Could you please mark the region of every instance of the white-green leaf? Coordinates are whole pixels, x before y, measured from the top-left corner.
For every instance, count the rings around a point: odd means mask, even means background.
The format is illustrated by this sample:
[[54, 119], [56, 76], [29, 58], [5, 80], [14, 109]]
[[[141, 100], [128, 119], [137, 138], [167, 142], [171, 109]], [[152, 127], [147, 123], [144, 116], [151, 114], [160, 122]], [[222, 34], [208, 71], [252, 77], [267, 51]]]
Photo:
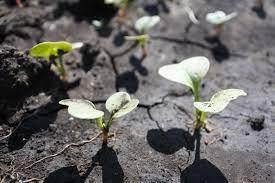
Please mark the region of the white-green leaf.
[[125, 92], [117, 92], [108, 98], [105, 105], [107, 110], [113, 115], [113, 118], [118, 118], [123, 116], [130, 112], [138, 106], [139, 100], [135, 99], [131, 99], [129, 94]]
[[72, 49], [78, 49], [84, 46], [84, 43], [82, 42], [74, 42], [76, 43], [72, 43]]
[[119, 4], [121, 0], [104, 0], [105, 4], [115, 4], [113, 5]]
[[117, 1], [118, 0], [104, 0], [105, 4], [115, 4]]
[[230, 101], [234, 100], [240, 96], [244, 96], [248, 95], [242, 90], [238, 89], [228, 89], [217, 92], [216, 94], [214, 94], [210, 101], [206, 102], [194, 102], [194, 105], [198, 110], [209, 113], [218, 113], [224, 110], [226, 106], [230, 103]]
[[145, 33], [150, 29], [156, 25], [160, 20], [160, 17], [158, 16], [145, 16], [140, 18], [136, 21], [135, 25], [135, 29], [140, 33]]
[[194, 89], [194, 85], [195, 83], [199, 83], [204, 77], [207, 73], [209, 69], [210, 64], [208, 59], [206, 57], [196, 56], [198, 57], [194, 57], [184, 60], [177, 64], [172, 64], [161, 67], [158, 72], [161, 76], [169, 80], [183, 84], [191, 88], [192, 89]]
[[103, 22], [98, 20], [93, 20], [92, 23], [96, 28], [101, 28], [103, 26]]
[[127, 4], [127, 0], [104, 0], [104, 3], [107, 4], [112, 4], [116, 6], [122, 6]]
[[206, 21], [210, 23], [215, 25], [219, 25], [224, 23], [228, 21], [237, 16], [237, 13], [235, 12], [232, 13], [227, 15], [222, 11], [215, 11], [217, 12], [209, 13], [206, 15]]
[[63, 105], [68, 106], [68, 113], [74, 117], [82, 119], [96, 119], [103, 116], [104, 114], [104, 112], [100, 111], [95, 109], [95, 107], [93, 103], [87, 100], [79, 99], [66, 99], [59, 102], [59, 104]]

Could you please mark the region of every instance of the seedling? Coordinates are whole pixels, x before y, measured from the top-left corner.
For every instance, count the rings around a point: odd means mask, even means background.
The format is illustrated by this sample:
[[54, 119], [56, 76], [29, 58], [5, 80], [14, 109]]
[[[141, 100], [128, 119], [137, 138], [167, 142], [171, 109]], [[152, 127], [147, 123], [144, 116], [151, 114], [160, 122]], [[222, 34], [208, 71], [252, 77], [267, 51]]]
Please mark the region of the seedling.
[[68, 42], [62, 41], [58, 42], [46, 42], [40, 43], [30, 49], [30, 55], [34, 57], [40, 58], [44, 58], [56, 67], [60, 74], [60, 78], [63, 80], [67, 80], [67, 75], [66, 71], [64, 67], [63, 55], [72, 51], [73, 49], [82, 47], [83, 45], [84, 44], [80, 42], [78, 43], [74, 43], [72, 44]]
[[236, 17], [237, 15], [237, 13], [235, 12], [232, 13], [227, 15], [225, 12], [221, 11], [215, 11], [217, 12], [209, 13], [206, 16], [206, 21], [211, 24], [213, 25], [213, 31], [212, 36], [219, 36], [223, 30], [224, 24], [230, 20]]
[[138, 19], [135, 24], [135, 29], [138, 33], [140, 35], [132, 36], [125, 36], [125, 39], [128, 40], [132, 41], [136, 41], [141, 48], [143, 52], [143, 55], [144, 57], [148, 55], [148, 50], [147, 52], [146, 44], [149, 42], [150, 38], [149, 34], [148, 33], [150, 29], [156, 25], [160, 21], [160, 17], [158, 16], [145, 16]]
[[190, 88], [192, 92], [194, 99], [194, 105], [196, 109], [195, 114], [195, 129], [199, 129], [202, 127], [207, 130], [206, 123], [207, 125], [206, 116], [207, 113], [217, 113], [222, 111], [230, 102], [230, 101], [235, 99], [240, 96], [244, 96], [247, 94], [243, 90], [235, 89], [231, 89], [223, 90], [217, 93], [213, 96], [209, 102], [200, 102], [201, 98], [200, 94], [201, 82], [204, 77], [207, 73], [210, 65], [209, 60], [205, 57], [192, 57], [181, 62], [177, 64], [173, 64], [164, 66], [159, 69], [159, 74], [163, 77], [169, 80], [180, 83]]
[[119, 20], [123, 20], [124, 19], [126, 14], [126, 10], [129, 4], [129, 0], [105, 0], [105, 4], [113, 4], [115, 6], [119, 8], [118, 16]]
[[113, 121], [129, 113], [136, 108], [139, 103], [139, 99], [131, 99], [128, 93], [124, 92], [117, 92], [108, 98], [105, 104], [105, 106], [108, 112], [104, 113], [104, 112], [96, 109], [94, 104], [88, 100], [78, 99], [66, 99], [59, 102], [59, 104], [63, 105], [68, 106], [68, 113], [74, 117], [80, 119], [95, 120], [98, 127], [102, 132], [103, 136], [103, 144], [107, 144], [108, 142], [108, 134], [113, 123]]

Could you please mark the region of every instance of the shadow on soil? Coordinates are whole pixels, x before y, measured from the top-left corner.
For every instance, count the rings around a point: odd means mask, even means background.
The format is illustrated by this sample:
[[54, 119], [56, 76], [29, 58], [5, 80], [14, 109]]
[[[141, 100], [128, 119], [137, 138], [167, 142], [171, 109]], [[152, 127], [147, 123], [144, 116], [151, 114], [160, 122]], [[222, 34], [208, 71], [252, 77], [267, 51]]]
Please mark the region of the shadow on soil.
[[221, 171], [214, 165], [206, 159], [201, 159], [200, 157], [200, 153], [201, 137], [200, 130], [195, 130], [193, 137], [196, 142], [195, 159], [193, 163], [181, 172], [180, 181], [182, 183], [207, 183], [205, 182], [214, 183], [228, 183], [228, 181]]
[[170, 13], [170, 10], [168, 6], [167, 5], [165, 0], [158, 0], [154, 3], [146, 4], [144, 7], [144, 9], [148, 14], [152, 16], [153, 15], [158, 15], [161, 13], [159, 12]]
[[47, 104], [36, 109], [30, 114], [24, 114], [24, 115], [21, 120], [23, 120], [19, 125], [8, 139], [8, 151], [12, 151], [20, 149], [26, 144], [33, 134], [40, 132], [49, 128], [50, 124], [54, 123], [54, 120], [55, 122], [57, 116], [57, 112], [61, 109], [62, 109], [62, 106], [58, 104], [59, 101], [63, 99], [68, 98], [66, 91], [60, 91], [55, 95], [51, 96], [51, 101], [47, 103]]
[[199, 47], [203, 49], [207, 49], [207, 50], [211, 51], [212, 54], [216, 61], [221, 62], [225, 60], [230, 58], [231, 55], [229, 49], [223, 44], [219, 38], [220, 37], [212, 36], [206, 36], [204, 40], [210, 44], [210, 46], [207, 45], [199, 42], [192, 41], [188, 39], [181, 39], [168, 37], [158, 36], [151, 36], [152, 39], [156, 39], [171, 42], [173, 42], [177, 44], [188, 44], [193, 45]]
[[122, 183], [124, 179], [124, 173], [122, 168], [118, 160], [116, 153], [113, 149], [112, 147], [108, 147], [107, 145], [102, 145], [102, 147], [92, 159], [92, 163], [90, 167], [89, 167], [85, 170], [84, 174], [80, 175], [80, 173], [76, 166], [65, 167], [57, 170], [53, 172], [45, 179], [45, 183], [51, 183], [55, 182], [62, 183], [84, 183], [90, 174], [96, 166], [101, 166], [102, 168], [102, 182], [105, 183], [113, 182], [118, 183]]
[[147, 140], [150, 146], [155, 150], [162, 153], [167, 154], [173, 154], [179, 150], [184, 147], [188, 150], [192, 150], [193, 152], [194, 148], [193, 139], [190, 133], [182, 129], [176, 128], [172, 128], [174, 129], [169, 129], [168, 131], [164, 131], [161, 129], [153, 129], [148, 131], [147, 136]]
[[265, 19], [266, 17], [266, 11], [265, 11], [263, 6], [258, 7], [256, 6], [252, 7], [251, 10], [255, 12], [260, 19]]
[[150, 146], [155, 150], [161, 153], [169, 155], [175, 153], [183, 147], [184, 147], [189, 151], [195, 151], [195, 157], [194, 162], [185, 169], [179, 171], [181, 172], [180, 181], [182, 183], [228, 183], [227, 179], [219, 169], [214, 165], [206, 159], [200, 159], [200, 152], [201, 138], [200, 129], [196, 130], [192, 136], [188, 131], [178, 128], [174, 128], [167, 131], [164, 131], [156, 121], [158, 129], [153, 129], [148, 131], [147, 136], [147, 140]]
[[211, 50], [212, 54], [214, 57], [216, 61], [221, 62], [230, 58], [230, 53], [228, 49], [221, 41], [219, 37], [213, 36], [215, 37], [205, 37], [205, 39], [208, 43], [212, 45]]
[[67, 1], [59, 2], [56, 10], [55, 11], [55, 16], [57, 17], [61, 16], [67, 12], [68, 12], [72, 15], [73, 15], [76, 21], [80, 21], [84, 20], [89, 21], [89, 23], [93, 20], [102, 20], [105, 22], [109, 22], [111, 18], [115, 16], [117, 12], [117, 8], [111, 5], [107, 5], [101, 0], [80, 0], [78, 1], [73, 2]]
[[139, 86], [139, 80], [136, 74], [136, 70], [140, 75], [145, 76], [149, 75], [148, 74], [148, 70], [142, 65], [142, 63], [145, 58], [145, 57], [140, 58], [140, 59], [133, 55], [132, 55], [129, 60], [129, 61], [133, 68], [131, 71], [127, 71], [119, 75], [116, 79], [116, 84], [117, 88], [125, 88], [127, 92], [132, 94], [136, 92], [138, 90]]
[[88, 44], [86, 43], [80, 50], [80, 52], [82, 56], [81, 61], [82, 65], [81, 66], [84, 71], [87, 72], [93, 68], [95, 62], [95, 58], [100, 54], [100, 49], [98, 45], [98, 42], [94, 43], [96, 44]]
[[121, 46], [125, 43], [125, 39], [124, 37], [129, 35], [128, 31], [124, 30], [119, 31], [116, 35], [114, 35], [113, 43], [116, 47], [120, 47]]
[[51, 100], [46, 104], [34, 110], [24, 114], [19, 120], [21, 120], [21, 121], [12, 134], [8, 139], [8, 148], [9, 152], [20, 149], [26, 144], [33, 134], [35, 134], [44, 130], [46, 130], [51, 126], [49, 125], [55, 122], [57, 116], [57, 112], [64, 107], [59, 104], [59, 101], [63, 99], [69, 98], [68, 94], [67, 93], [68, 90], [76, 87], [80, 84], [80, 80], [77, 80], [71, 83], [62, 83], [60, 80], [60, 88], [58, 88], [55, 92], [51, 94]]

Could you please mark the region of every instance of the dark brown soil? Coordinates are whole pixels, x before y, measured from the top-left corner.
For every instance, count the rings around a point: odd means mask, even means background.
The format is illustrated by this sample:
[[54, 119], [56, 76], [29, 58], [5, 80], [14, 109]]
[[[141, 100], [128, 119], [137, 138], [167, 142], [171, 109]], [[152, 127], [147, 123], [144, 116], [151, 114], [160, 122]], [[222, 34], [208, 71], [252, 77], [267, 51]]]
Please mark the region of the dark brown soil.
[[[0, 139], [0, 182], [19, 182], [35, 178], [48, 183], [77, 182], [144, 182], [221, 183], [225, 182], [242, 183], [275, 183], [275, 134], [275, 91], [274, 87], [275, 69], [274, 57], [275, 33], [275, 3], [271, 0], [266, 0], [263, 10], [253, 8], [253, 0], [193, 0], [188, 2], [200, 21], [199, 25], [192, 24], [184, 10], [187, 0], [156, 0], [150, 1], [136, 0], [127, 13], [127, 25], [118, 25], [115, 16], [117, 9], [111, 6], [104, 6], [100, 0], [49, 0], [26, 0], [22, 9], [12, 3], [8, 5], [6, 1], [0, 1], [0, 138], [14, 131], [8, 138]], [[249, 94], [231, 103], [222, 114], [208, 116], [212, 126], [216, 129], [210, 133], [194, 131], [188, 125], [193, 119], [192, 97], [187, 88], [164, 79], [157, 74], [158, 68], [166, 64], [180, 62], [182, 59], [198, 55], [207, 56], [211, 61], [210, 71], [203, 82], [202, 95], [206, 101], [217, 91], [228, 88], [241, 88]], [[127, 91], [140, 100], [140, 105], [134, 112], [116, 122], [110, 132], [117, 134], [110, 139], [108, 146], [102, 146], [101, 138], [78, 148], [70, 148], [60, 155], [46, 160], [28, 169], [25, 168], [39, 159], [59, 151], [64, 145], [93, 137], [98, 131], [95, 124], [85, 120], [75, 119], [69, 116], [66, 109], [59, 105], [58, 101], [65, 98], [84, 98], [93, 101], [99, 109], [103, 109], [105, 101], [115, 91]], [[40, 41], [59, 41], [60, 39], [72, 42], [84, 41], [86, 46], [65, 56], [66, 68], [69, 74], [69, 81], [65, 83], [59, 80], [58, 74], [50, 70], [46, 62], [29, 57], [24, 51]], [[132, 21], [145, 14], [159, 14], [163, 20], [150, 33], [152, 38], [148, 48], [149, 56], [143, 59], [141, 51], [133, 42], [124, 42], [123, 35], [133, 35]], [[219, 39], [208, 39], [207, 34], [212, 28], [204, 21], [205, 13], [219, 9], [229, 12], [238, 11], [238, 17], [225, 25], [223, 33]], [[95, 19], [103, 20], [105, 26], [99, 30], [90, 23]]]

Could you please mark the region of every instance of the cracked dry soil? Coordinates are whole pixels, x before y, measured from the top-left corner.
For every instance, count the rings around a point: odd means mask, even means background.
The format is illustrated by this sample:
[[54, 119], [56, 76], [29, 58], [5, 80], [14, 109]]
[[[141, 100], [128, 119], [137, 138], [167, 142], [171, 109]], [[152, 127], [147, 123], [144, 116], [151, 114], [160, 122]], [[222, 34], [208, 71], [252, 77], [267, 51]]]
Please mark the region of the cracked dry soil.
[[[221, 183], [225, 182], [242, 183], [275, 183], [275, 145], [275, 115], [275, 91], [274, 87], [275, 69], [274, 57], [275, 33], [275, 3], [271, 0], [266, 0], [264, 15], [252, 11], [253, 4], [252, 0], [193, 0], [188, 2], [184, 0], [156, 1], [136, 0], [128, 14], [128, 25], [118, 25], [114, 17], [117, 10], [112, 7], [106, 7], [98, 0], [57, 0], [34, 0], [22, 2], [29, 5], [21, 9], [8, 4], [4, 1], [0, 2], [0, 118], [0, 134], [2, 138], [12, 130], [11, 136], [0, 141], [0, 179], [5, 182], [17, 182], [37, 178], [33, 182], [96, 182], [144, 182]], [[207, 56], [211, 61], [210, 70], [204, 81], [202, 91], [203, 98], [207, 100], [218, 90], [229, 88], [240, 88], [246, 91], [249, 95], [232, 102], [222, 114], [209, 116], [215, 130], [210, 133], [193, 131], [188, 125], [193, 119], [193, 113], [191, 93], [184, 87], [161, 78], [157, 73], [158, 68], [166, 64], [178, 62], [182, 59], [198, 55]], [[90, 138], [97, 133], [96, 125], [87, 121], [71, 118], [65, 109], [58, 105], [58, 100], [66, 98], [86, 98], [94, 102], [98, 108], [104, 108], [104, 103], [108, 96], [117, 91], [127, 91], [139, 99], [141, 103], [134, 112], [116, 122], [111, 131], [115, 133], [108, 146], [101, 146], [101, 138], [78, 148], [70, 148], [60, 155], [37, 164], [29, 169], [24, 168], [39, 159], [57, 152], [66, 144]], [[46, 63], [36, 61], [23, 52], [38, 42], [60, 40], [75, 41], [85, 41], [85, 47], [66, 56], [66, 65], [70, 80], [69, 84], [61, 82], [54, 72], [50, 71]], [[159, 14], [163, 21], [150, 32], [152, 39], [149, 45], [149, 56], [142, 60], [140, 50], [132, 43], [123, 41], [123, 35], [134, 35], [130, 20], [134, 20], [141, 14]], [[219, 9], [229, 12], [235, 11], [239, 13], [238, 17], [226, 25], [219, 42], [207, 42], [205, 36], [210, 28], [204, 20], [205, 13]], [[194, 26], [183, 9], [187, 4], [192, 7], [201, 23]], [[90, 22], [95, 18], [103, 19], [107, 26], [97, 30]]]

